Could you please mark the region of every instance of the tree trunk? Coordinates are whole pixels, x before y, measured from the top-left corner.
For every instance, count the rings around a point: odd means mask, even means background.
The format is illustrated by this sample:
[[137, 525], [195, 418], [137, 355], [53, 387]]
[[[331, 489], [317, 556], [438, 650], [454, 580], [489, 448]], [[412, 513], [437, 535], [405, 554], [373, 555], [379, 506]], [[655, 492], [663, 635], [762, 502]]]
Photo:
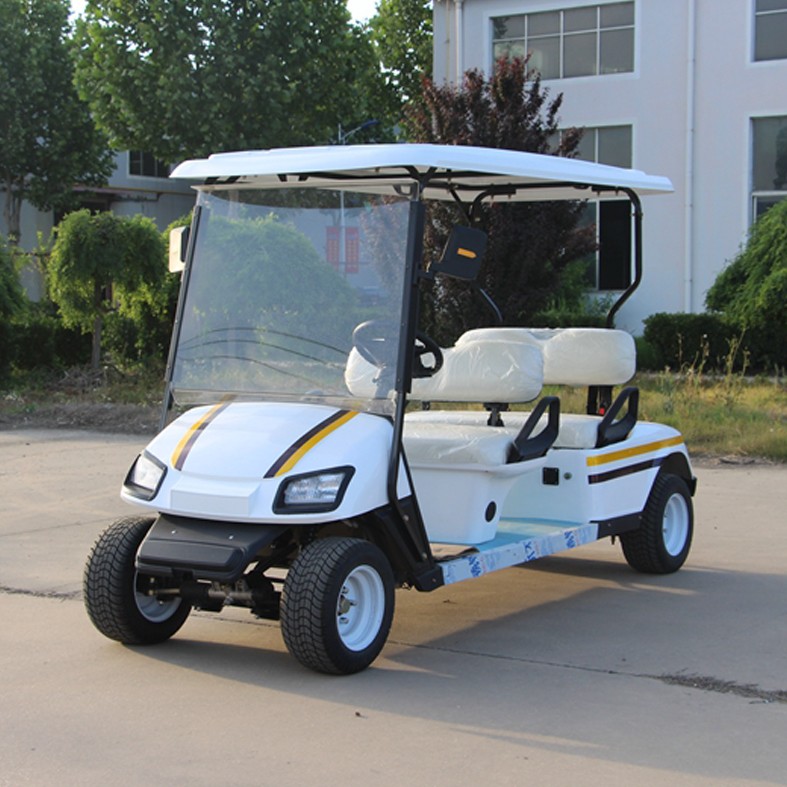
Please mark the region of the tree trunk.
[[6, 196], [4, 208], [4, 217], [6, 224], [8, 241], [11, 246], [18, 245], [21, 237], [20, 221], [23, 192], [15, 187], [16, 184], [12, 181], [6, 181], [4, 185]]
[[91, 356], [91, 370], [98, 371], [100, 366], [101, 352], [102, 316], [99, 314], [94, 318]]
[[94, 305], [96, 310], [93, 325], [93, 329], [91, 359], [91, 370], [98, 371], [100, 365], [101, 355], [101, 340], [103, 317], [102, 313], [103, 295], [103, 288], [98, 282], [94, 282]]

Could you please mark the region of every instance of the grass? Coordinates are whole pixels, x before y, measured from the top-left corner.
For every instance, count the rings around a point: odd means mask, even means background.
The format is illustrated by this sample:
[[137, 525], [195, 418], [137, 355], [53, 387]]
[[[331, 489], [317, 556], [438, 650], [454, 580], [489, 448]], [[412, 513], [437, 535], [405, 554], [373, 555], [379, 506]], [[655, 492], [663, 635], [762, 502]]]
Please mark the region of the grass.
[[[753, 457], [787, 463], [787, 381], [782, 378], [751, 378], [740, 375], [707, 376], [689, 372], [678, 373], [638, 374], [631, 383], [640, 389], [639, 416], [641, 420], [667, 424], [679, 430], [683, 435], [691, 453], [730, 457]], [[551, 387], [544, 392], [560, 395], [562, 410], [566, 412], [584, 412], [586, 390], [581, 388], [570, 389]]]
[[[678, 373], [639, 374], [632, 383], [640, 388], [640, 419], [670, 425], [683, 433], [691, 454], [758, 458], [787, 463], [787, 380], [782, 376], [771, 378], [754, 378], [738, 374], [706, 375], [699, 367], [689, 367]], [[60, 374], [29, 373], [12, 379], [0, 386], [0, 420], [11, 420], [19, 416], [29, 416], [52, 405], [116, 404], [155, 407], [160, 405], [163, 389], [161, 369], [140, 368], [123, 372], [110, 368], [95, 374], [83, 369], [76, 369]], [[584, 412], [587, 391], [582, 388], [549, 388], [544, 393], [557, 393], [564, 412]]]

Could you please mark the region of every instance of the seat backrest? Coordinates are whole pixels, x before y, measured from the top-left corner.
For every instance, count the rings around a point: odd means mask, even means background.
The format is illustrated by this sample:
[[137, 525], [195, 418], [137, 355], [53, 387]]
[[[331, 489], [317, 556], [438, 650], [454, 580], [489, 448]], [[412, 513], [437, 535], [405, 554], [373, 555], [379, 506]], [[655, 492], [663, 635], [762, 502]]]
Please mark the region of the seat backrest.
[[[540, 393], [543, 382], [543, 364], [542, 353], [537, 345], [520, 341], [507, 342], [496, 339], [488, 340], [480, 336], [477, 340], [443, 350], [444, 362], [442, 368], [433, 377], [413, 379], [411, 397], [425, 401], [475, 402], [482, 403], [515, 403], [533, 401]], [[350, 353], [345, 371], [345, 382], [352, 395], [368, 398], [376, 397], [378, 368], [365, 361], [354, 348]]]
[[636, 347], [633, 337], [625, 331], [613, 329], [590, 328], [541, 329], [531, 328], [484, 328], [466, 332], [456, 341], [456, 348], [464, 347], [481, 341], [486, 345], [496, 341], [509, 345], [520, 343], [538, 347], [543, 357], [543, 383], [582, 386], [620, 385], [627, 382], [634, 376], [636, 369]]

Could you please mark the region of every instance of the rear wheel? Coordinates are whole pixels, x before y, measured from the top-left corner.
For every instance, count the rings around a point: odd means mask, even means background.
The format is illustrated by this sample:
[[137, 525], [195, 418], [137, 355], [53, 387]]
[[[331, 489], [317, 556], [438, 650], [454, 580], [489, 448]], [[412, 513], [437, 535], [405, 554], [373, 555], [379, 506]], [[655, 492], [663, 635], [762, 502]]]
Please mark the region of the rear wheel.
[[152, 577], [137, 572], [135, 565], [137, 549], [155, 521], [153, 517], [133, 516], [116, 520], [99, 536], [88, 558], [83, 581], [83, 595], [88, 616], [99, 631], [109, 638], [131, 645], [152, 644], [166, 640], [178, 631], [190, 613], [191, 605], [179, 597], [162, 600], [146, 592], [151, 587]]
[[360, 539], [331, 537], [316, 541], [307, 546], [294, 562], [286, 577], [281, 600], [281, 626], [285, 643], [291, 654], [307, 667], [324, 673], [349, 674], [365, 669], [379, 654], [387, 638], [394, 612], [394, 578], [389, 562], [378, 546]]
[[656, 478], [646, 505], [640, 529], [620, 535], [625, 558], [631, 567], [640, 572], [660, 574], [672, 573], [680, 568], [688, 556], [693, 534], [693, 506], [687, 483], [679, 476], [663, 473]]

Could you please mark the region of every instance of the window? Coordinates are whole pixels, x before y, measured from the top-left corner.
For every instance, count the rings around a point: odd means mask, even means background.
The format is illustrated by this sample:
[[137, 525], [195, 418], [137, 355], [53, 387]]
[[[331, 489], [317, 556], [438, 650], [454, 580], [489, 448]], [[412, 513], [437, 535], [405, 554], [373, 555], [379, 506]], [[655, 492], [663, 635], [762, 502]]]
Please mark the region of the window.
[[756, 0], [755, 7], [755, 29], [754, 60], [763, 61], [787, 58], [787, 0]]
[[774, 117], [752, 119], [752, 220], [756, 219], [770, 207], [787, 196], [787, 116], [778, 116]]
[[621, 2], [562, 10], [493, 18], [493, 59], [531, 56], [529, 66], [538, 70], [544, 79], [552, 79], [611, 74], [634, 71], [634, 2]]
[[[358, 227], [344, 227], [344, 250], [341, 249], [341, 231], [339, 226], [328, 226], [326, 230], [326, 259], [335, 269], [347, 275], [360, 273], [360, 233]], [[342, 250], [344, 258], [342, 261]]]
[[169, 176], [170, 169], [169, 165], [157, 159], [151, 154], [136, 150], [133, 150], [129, 152], [129, 174], [132, 175], [161, 178], [165, 178]]
[[[628, 200], [612, 200], [588, 204], [582, 222], [586, 224], [596, 224], [598, 251], [587, 258], [586, 282], [590, 288], [601, 291], [614, 291], [627, 289], [632, 279], [632, 238], [631, 207]], [[580, 159], [627, 168], [632, 164], [632, 130], [630, 126], [610, 126], [595, 128], [586, 128], [577, 153]]]

